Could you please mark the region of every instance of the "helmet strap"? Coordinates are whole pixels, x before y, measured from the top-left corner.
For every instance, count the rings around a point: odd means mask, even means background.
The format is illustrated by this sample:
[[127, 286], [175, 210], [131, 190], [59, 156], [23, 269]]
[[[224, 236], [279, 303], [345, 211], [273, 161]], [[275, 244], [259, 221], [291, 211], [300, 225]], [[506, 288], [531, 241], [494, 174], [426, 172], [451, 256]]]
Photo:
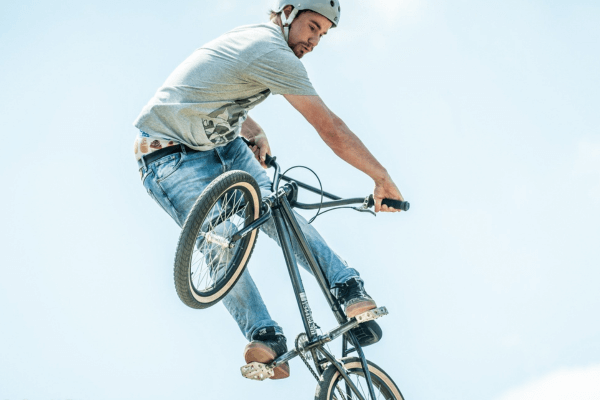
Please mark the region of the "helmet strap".
[[287, 43], [289, 40], [289, 30], [292, 22], [296, 16], [299, 10], [295, 7], [287, 18], [285, 15], [285, 13], [282, 9], [282, 16], [281, 14], [282, 23], [284, 31], [284, 36]]

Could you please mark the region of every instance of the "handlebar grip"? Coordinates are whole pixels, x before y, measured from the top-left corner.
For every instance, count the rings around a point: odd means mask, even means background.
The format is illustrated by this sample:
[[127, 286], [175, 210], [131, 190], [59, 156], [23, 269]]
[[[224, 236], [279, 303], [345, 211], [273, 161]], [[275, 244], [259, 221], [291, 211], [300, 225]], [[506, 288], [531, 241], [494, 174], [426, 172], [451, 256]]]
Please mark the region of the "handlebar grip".
[[[265, 154], [265, 164], [269, 167], [271, 166], [271, 162], [274, 161], [275, 161], [276, 157], [272, 157], [268, 154]], [[249, 141], [249, 140], [244, 137], [240, 135], [240, 138], [244, 141], [246, 145], [250, 147], [254, 145]]]
[[265, 164], [269, 167], [271, 166], [271, 162], [275, 160], [275, 157], [271, 157], [269, 154], [265, 154]]
[[410, 203], [409, 202], [390, 199], [383, 199], [382, 201], [382, 205], [387, 205], [388, 207], [392, 207], [399, 210], [408, 211], [410, 207]]
[[[382, 200], [382, 205], [386, 205], [386, 206], [395, 208], [396, 209], [404, 211], [408, 211], [410, 207], [410, 203], [409, 202], [390, 199], [386, 199], [388, 198]], [[372, 193], [369, 197], [367, 206], [369, 207], [369, 208], [374, 206], [374, 199]]]

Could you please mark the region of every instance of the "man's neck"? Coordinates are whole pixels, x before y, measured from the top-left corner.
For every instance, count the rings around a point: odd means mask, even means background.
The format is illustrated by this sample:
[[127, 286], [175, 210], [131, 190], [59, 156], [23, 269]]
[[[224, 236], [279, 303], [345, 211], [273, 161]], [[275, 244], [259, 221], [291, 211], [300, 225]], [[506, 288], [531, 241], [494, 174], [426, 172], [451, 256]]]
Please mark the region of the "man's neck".
[[271, 19], [271, 22], [280, 27], [282, 34], [284, 34], [283, 23], [282, 25], [281, 17], [282, 16], [278, 15], [277, 16]]

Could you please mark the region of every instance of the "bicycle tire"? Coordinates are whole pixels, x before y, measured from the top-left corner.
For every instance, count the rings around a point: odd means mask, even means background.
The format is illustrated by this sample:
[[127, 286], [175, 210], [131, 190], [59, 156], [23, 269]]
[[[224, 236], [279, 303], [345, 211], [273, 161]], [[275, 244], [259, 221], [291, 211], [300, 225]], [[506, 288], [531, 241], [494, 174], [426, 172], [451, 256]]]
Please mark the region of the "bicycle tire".
[[201, 194], [196, 201], [185, 222], [180, 235], [175, 256], [174, 277], [176, 292], [183, 303], [192, 308], [199, 309], [207, 308], [219, 302], [234, 286], [239, 279], [249, 260], [257, 239], [258, 229], [252, 231], [236, 242], [232, 249], [216, 243], [213, 238], [226, 238], [259, 218], [261, 203], [261, 194], [257, 183], [251, 175], [243, 171], [236, 170], [225, 173], [213, 181]]
[[[348, 393], [346, 382], [341, 375], [335, 366], [329, 365], [324, 372], [318, 384], [315, 395], [315, 400], [354, 400], [358, 398], [353, 392]], [[376, 399], [397, 400], [405, 400], [397, 386], [385, 371], [375, 364], [367, 360], [372, 381], [376, 396]], [[343, 364], [350, 378], [359, 390], [365, 399], [370, 399], [369, 392], [360, 358], [356, 357], [348, 357], [340, 360]]]

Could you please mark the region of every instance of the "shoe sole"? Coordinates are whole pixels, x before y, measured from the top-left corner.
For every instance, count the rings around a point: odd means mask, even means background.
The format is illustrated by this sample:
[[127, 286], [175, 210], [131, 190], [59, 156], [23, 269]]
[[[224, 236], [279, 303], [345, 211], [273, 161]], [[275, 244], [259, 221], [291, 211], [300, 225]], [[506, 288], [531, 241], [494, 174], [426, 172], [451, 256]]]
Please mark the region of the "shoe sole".
[[[246, 363], [257, 362], [267, 364], [273, 361], [276, 357], [276, 353], [269, 347], [259, 342], [251, 342], [246, 347], [244, 351], [244, 356]], [[290, 373], [288, 362], [274, 368], [274, 376], [269, 379], [283, 379], [289, 377]]]
[[352, 305], [348, 307], [347, 307], [345, 311], [348, 318], [352, 318], [356, 316], [372, 309], [374, 309], [377, 307], [375, 301], [371, 300], [366, 300], [368, 301], [363, 301]]

